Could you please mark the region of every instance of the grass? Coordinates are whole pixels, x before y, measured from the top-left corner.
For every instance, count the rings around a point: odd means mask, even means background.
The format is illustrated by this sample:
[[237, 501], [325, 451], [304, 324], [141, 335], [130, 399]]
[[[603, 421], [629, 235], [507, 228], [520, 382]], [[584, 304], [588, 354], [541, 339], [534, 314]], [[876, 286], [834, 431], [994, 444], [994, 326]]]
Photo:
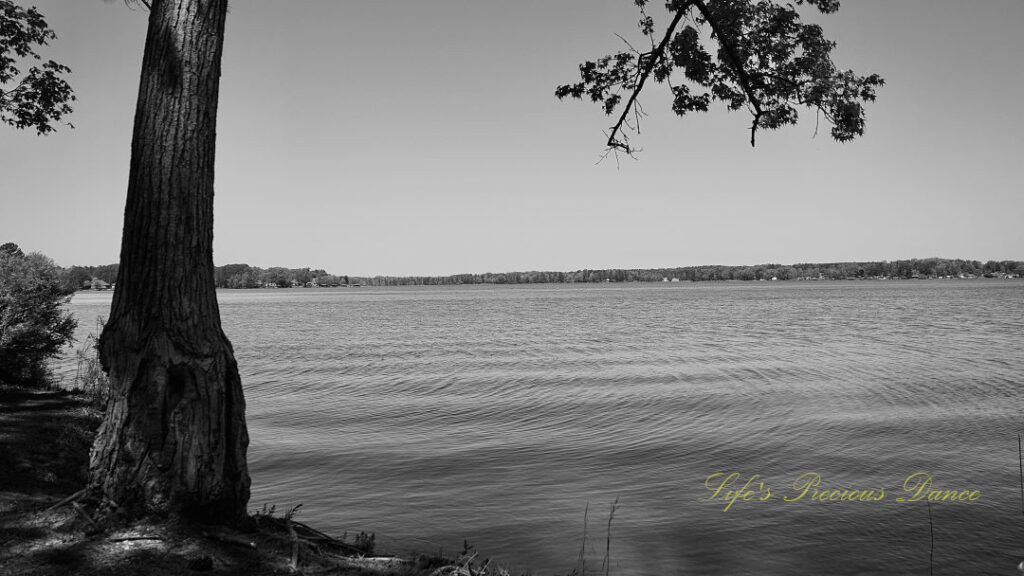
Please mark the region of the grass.
[[[619, 505], [619, 498], [617, 497], [611, 504], [606, 525], [605, 550], [602, 560], [601, 568], [598, 574], [602, 573], [606, 576], [610, 576], [611, 566], [611, 546], [612, 540], [611, 529], [615, 513]], [[566, 576], [586, 576], [586, 548], [588, 537], [588, 528], [589, 502], [584, 513], [583, 533], [576, 565]]]
[[110, 381], [103, 369], [99, 358], [98, 347], [99, 334], [101, 334], [105, 323], [103, 317], [98, 317], [96, 321], [96, 332], [88, 335], [74, 351], [76, 363], [76, 374], [69, 385], [60, 387], [73, 391], [82, 393], [89, 397], [93, 405], [101, 408], [105, 406], [110, 392]]

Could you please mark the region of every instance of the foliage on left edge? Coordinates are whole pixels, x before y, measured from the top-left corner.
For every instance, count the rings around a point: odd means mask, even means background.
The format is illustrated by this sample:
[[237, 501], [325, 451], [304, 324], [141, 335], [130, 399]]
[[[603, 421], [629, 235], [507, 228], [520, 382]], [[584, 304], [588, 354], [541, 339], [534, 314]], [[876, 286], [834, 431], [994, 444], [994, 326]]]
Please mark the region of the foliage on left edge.
[[16, 244], [8, 243], [0, 246], [0, 380], [10, 383], [36, 383], [44, 372], [44, 362], [60, 353], [63, 347], [71, 341], [77, 324], [71, 314], [62, 306], [71, 298], [60, 282], [60, 271], [50, 258], [38, 253], [24, 254]]
[[31, 66], [24, 74], [19, 66], [22, 60], [43, 60], [36, 50], [56, 38], [55, 32], [50, 28], [41, 14], [34, 8], [22, 8], [10, 0], [0, 0], [0, 121], [19, 129], [35, 128], [38, 134], [43, 135], [54, 131], [54, 124], [73, 111], [70, 102], [76, 100], [71, 87], [62, 76], [71, 72], [67, 66], [50, 60]]

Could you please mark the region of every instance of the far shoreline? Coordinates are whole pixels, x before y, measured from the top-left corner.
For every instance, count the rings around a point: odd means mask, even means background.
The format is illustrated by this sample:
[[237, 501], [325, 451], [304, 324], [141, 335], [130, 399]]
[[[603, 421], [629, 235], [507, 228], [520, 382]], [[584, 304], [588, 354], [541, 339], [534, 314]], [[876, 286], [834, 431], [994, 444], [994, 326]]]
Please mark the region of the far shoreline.
[[[700, 280], [669, 280], [655, 281], [633, 280], [619, 281], [613, 280], [578, 282], [490, 282], [443, 284], [428, 283], [332, 285], [308, 285], [280, 286], [272, 285], [248, 287], [216, 287], [217, 291], [243, 292], [248, 291], [297, 291], [314, 290], [399, 288], [404, 287], [469, 287], [552, 286], [579, 286], [590, 287], [616, 284], [657, 286], [665, 284], [690, 286], [703, 284], [714, 285], [763, 285], [808, 284], [871, 283], [887, 282], [902, 283], [947, 282], [976, 282], [1022, 281], [1024, 277], [1012, 275], [991, 277], [930, 277], [912, 278], [890, 277], [868, 278], [808, 278], [748, 280], [734, 279]], [[101, 288], [84, 288], [74, 291], [72, 295], [94, 293], [115, 293], [116, 284]]]

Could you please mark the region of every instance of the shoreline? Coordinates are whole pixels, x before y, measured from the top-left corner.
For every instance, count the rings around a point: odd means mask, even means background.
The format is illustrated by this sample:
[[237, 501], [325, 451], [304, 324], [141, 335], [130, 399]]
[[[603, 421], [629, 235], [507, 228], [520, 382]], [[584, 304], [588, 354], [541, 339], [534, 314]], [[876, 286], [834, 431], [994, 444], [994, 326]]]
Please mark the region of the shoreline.
[[[486, 282], [464, 283], [379, 283], [340, 285], [298, 285], [285, 287], [277, 286], [235, 287], [217, 287], [216, 291], [226, 291], [307, 290], [368, 289], [420, 287], [434, 288], [443, 287], [477, 288], [481, 287], [536, 286], [577, 286], [590, 287], [617, 284], [659, 286], [666, 285], [731, 285], [736, 286], [783, 285], [798, 284], [802, 285], [848, 283], [906, 283], [959, 282], [985, 282], [1000, 283], [1024, 281], [1024, 277], [1014, 276], [1003, 277], [974, 277], [970, 278], [940, 277], [905, 278], [900, 277], [819, 279], [811, 278], [745, 280], [741, 279], [695, 280], [661, 280], [657, 281], [637, 280], [612, 280], [568, 282]], [[85, 288], [75, 291], [70, 295], [98, 293], [113, 293], [117, 289], [112, 286], [99, 289]]]
[[0, 576], [66, 574], [134, 575], [142, 571], [153, 576], [204, 573], [223, 575], [322, 574], [350, 575], [505, 574], [509, 572], [482, 563], [469, 549], [453, 559], [436, 554], [420, 554], [412, 558], [377, 554], [373, 536], [360, 533], [352, 543], [336, 538], [292, 518], [296, 509], [280, 513], [272, 508], [249, 514], [249, 525], [242, 530], [196, 524], [172, 518], [149, 518], [128, 523], [94, 513], [101, 503], [86, 494], [88, 451], [103, 413], [88, 394], [46, 386], [23, 386], [0, 382]]

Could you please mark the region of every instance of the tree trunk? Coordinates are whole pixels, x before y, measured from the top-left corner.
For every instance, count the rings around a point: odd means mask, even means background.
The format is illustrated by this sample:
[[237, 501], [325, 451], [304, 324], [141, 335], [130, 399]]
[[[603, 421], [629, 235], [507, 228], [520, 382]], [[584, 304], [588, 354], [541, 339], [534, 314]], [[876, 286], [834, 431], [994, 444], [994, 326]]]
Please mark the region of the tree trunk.
[[113, 394], [90, 457], [91, 485], [131, 514], [176, 514], [208, 522], [233, 523], [245, 517], [250, 480], [245, 455], [248, 442], [241, 384], [231, 346], [221, 328], [215, 289], [212, 253], [215, 132], [226, 0], [156, 0], [152, 1], [133, 133], [128, 191], [119, 270], [110, 317], [100, 340], [100, 358], [112, 381]]

